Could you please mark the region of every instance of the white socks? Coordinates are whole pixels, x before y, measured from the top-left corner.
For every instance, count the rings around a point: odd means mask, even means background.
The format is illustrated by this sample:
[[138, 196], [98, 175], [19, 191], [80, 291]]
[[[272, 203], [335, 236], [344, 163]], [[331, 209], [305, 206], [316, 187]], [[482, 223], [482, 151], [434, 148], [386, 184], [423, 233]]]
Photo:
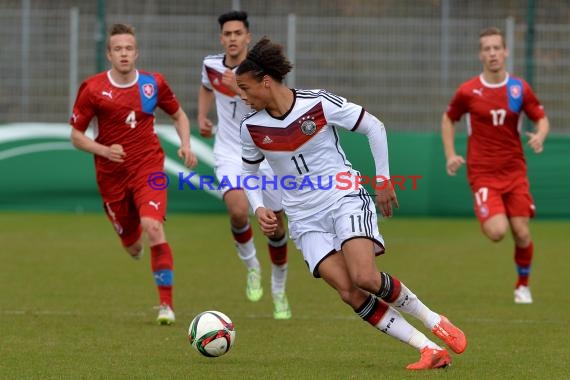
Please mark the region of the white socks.
[[392, 307], [389, 307], [376, 326], [380, 330], [390, 336], [410, 345], [418, 350], [418, 351], [427, 346], [431, 348], [442, 349], [439, 346], [430, 340], [413, 326], [396, 310]]
[[413, 293], [401, 282], [401, 292], [397, 299], [392, 303], [390, 305], [417, 318], [423, 323], [425, 327], [431, 330], [440, 320], [440, 316], [436, 313], [432, 311], [419, 300], [417, 296]]
[[272, 269], [271, 286], [273, 294], [280, 293], [285, 293], [285, 287], [287, 278], [288, 264], [278, 265], [272, 264]]

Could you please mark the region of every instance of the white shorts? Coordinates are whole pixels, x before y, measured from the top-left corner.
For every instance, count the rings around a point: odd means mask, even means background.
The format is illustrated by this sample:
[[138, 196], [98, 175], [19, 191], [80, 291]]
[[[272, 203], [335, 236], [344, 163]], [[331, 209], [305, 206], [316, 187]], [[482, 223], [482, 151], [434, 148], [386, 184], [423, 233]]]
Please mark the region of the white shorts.
[[[243, 177], [241, 172], [242, 170], [241, 157], [239, 160], [221, 159], [216, 161], [215, 172], [216, 177], [221, 186], [219, 186], [222, 198], [227, 191], [237, 189], [244, 189]], [[274, 211], [281, 211], [283, 208], [281, 200], [282, 200], [281, 190], [279, 186], [273, 186], [262, 186], [264, 206]], [[274, 174], [268, 163], [264, 160], [260, 165], [257, 177], [273, 178]], [[261, 184], [261, 181], [251, 181], [246, 185], [253, 186]]]
[[376, 255], [382, 254], [384, 250], [384, 241], [379, 231], [376, 210], [373, 199], [364, 188], [342, 198], [334, 205], [322, 212], [304, 219], [295, 221], [289, 220], [289, 227], [290, 235], [297, 247], [302, 253], [307, 266], [314, 277], [320, 277], [318, 273], [318, 265], [328, 256], [340, 250], [344, 242], [356, 237], [364, 237], [373, 241]]

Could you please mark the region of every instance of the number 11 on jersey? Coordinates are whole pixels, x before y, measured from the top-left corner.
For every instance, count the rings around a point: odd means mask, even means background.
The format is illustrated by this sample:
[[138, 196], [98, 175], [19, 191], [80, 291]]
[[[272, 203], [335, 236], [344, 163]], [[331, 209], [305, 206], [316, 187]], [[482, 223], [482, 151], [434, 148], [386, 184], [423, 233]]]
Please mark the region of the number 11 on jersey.
[[[299, 154], [298, 157], [299, 157], [299, 161], [297, 161], [297, 159], [295, 156], [291, 157], [291, 159], [294, 163], [296, 167], [298, 174], [301, 175], [303, 174], [303, 168], [308, 174], [309, 170], [309, 169], [307, 165], [303, 156], [303, 154]], [[301, 168], [300, 164], [301, 162], [302, 166]]]

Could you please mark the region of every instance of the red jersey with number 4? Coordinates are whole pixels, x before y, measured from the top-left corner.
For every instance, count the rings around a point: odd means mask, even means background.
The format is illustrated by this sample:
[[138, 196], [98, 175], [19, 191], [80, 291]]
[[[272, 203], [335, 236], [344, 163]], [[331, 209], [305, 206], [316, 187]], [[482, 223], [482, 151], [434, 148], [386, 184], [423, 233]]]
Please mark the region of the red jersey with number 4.
[[110, 201], [120, 198], [129, 184], [133, 182], [133, 177], [144, 167], [155, 166], [161, 171], [163, 167], [164, 154], [154, 128], [156, 106], [162, 109], [168, 114], [173, 115], [180, 107], [168, 84], [161, 74], [137, 71], [136, 79], [129, 85], [119, 85], [111, 79], [109, 71], [94, 75], [83, 82], [78, 92], [70, 122], [71, 126], [80, 131], [86, 131], [92, 119], [96, 118], [94, 129], [95, 141], [106, 146], [121, 144], [126, 154], [124, 163], [116, 163], [95, 154], [95, 163], [98, 184], [103, 198]]
[[468, 139], [467, 156], [467, 169], [470, 182], [474, 177], [489, 176], [500, 179], [504, 175], [518, 173], [515, 175], [526, 175], [526, 163], [520, 136], [522, 121], [521, 114], [523, 110], [532, 121], [536, 121], [546, 116], [543, 108], [529, 85], [523, 79], [508, 75], [504, 82], [497, 84], [491, 84], [484, 81], [482, 74], [464, 83], [459, 87], [450, 103], [446, 112], [449, 118], [454, 122], [459, 121], [463, 114], [467, 114]]

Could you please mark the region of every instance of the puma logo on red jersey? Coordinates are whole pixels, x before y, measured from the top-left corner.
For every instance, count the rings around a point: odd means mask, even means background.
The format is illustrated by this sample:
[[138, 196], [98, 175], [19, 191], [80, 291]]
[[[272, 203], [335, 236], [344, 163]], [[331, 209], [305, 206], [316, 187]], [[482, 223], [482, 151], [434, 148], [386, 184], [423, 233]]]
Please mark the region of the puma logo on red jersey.
[[155, 203], [154, 201], [150, 201], [147, 203], [152, 206], [158, 211], [158, 210], [160, 203], [161, 202], [157, 202]]

